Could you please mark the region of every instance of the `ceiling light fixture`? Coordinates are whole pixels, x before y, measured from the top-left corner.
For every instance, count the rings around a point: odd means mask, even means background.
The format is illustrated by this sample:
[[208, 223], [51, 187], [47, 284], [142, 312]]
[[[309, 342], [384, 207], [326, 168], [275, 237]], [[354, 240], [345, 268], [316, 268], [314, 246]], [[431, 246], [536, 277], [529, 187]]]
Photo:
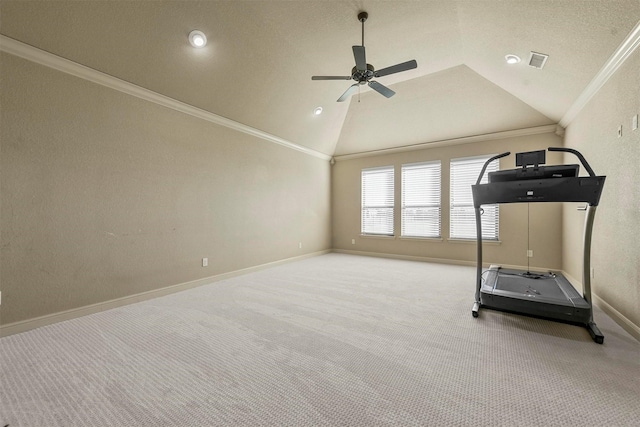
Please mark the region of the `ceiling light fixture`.
[[515, 64], [520, 62], [522, 60], [517, 55], [509, 54], [505, 56], [506, 62], [509, 64]]
[[207, 39], [205, 34], [201, 31], [197, 30], [194, 30], [189, 33], [189, 41], [192, 46], [196, 48], [201, 48], [205, 46], [207, 42]]
[[319, 106], [320, 107], [316, 107], [313, 112], [315, 116], [316, 115], [320, 115], [322, 113], [323, 109], [323, 108]]

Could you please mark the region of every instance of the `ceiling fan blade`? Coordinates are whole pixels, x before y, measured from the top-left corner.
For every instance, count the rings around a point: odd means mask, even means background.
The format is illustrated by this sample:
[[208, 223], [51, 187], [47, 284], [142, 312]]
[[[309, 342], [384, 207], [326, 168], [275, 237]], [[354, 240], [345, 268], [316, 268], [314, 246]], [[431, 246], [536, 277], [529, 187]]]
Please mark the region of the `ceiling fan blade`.
[[417, 64], [416, 60], [413, 60], [398, 64], [385, 68], [375, 71], [374, 76], [379, 77], [388, 75], [404, 71], [411, 69], [417, 68]]
[[368, 84], [370, 87], [387, 98], [389, 98], [396, 94], [395, 93], [395, 92], [387, 87], [375, 81], [370, 81]]
[[366, 71], [367, 69], [366, 57], [365, 52], [365, 47], [363, 46], [354, 46], [352, 47], [356, 65], [356, 69], [362, 71]]
[[349, 80], [353, 77], [349, 76], [312, 76], [312, 80]]
[[354, 84], [347, 89], [337, 101], [338, 102], [342, 102], [346, 100], [358, 87], [359, 84], [357, 83], [355, 84]]

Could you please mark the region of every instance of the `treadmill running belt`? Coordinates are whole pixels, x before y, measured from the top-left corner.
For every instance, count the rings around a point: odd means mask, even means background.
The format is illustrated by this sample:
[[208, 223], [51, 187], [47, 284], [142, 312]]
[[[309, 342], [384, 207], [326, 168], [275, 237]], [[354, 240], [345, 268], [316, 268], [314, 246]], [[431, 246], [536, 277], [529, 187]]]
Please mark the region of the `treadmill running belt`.
[[496, 282], [493, 288], [505, 291], [512, 292], [533, 297], [543, 297], [547, 299], [555, 299], [559, 301], [566, 301], [567, 297], [558, 285], [555, 277], [551, 276], [544, 276], [539, 278], [535, 278], [512, 274], [499, 274]]

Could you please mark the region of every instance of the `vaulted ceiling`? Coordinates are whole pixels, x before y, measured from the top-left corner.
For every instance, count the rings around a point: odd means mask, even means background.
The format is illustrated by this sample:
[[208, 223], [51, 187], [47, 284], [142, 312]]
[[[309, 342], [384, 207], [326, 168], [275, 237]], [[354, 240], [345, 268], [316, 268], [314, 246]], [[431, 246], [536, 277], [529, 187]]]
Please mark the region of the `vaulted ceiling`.
[[[330, 1], [21, 1], [0, 1], [0, 34], [175, 99], [327, 155], [344, 155], [558, 123], [640, 19], [640, 0], [462, 0], [382, 1], [360, 0]], [[361, 10], [370, 14], [364, 28], [367, 62], [379, 69], [415, 58], [418, 68], [377, 79], [397, 93], [388, 99], [364, 86], [346, 102], [335, 101], [354, 81], [311, 81], [311, 75], [350, 75], [354, 60], [351, 46], [361, 44], [361, 24], [356, 17]], [[192, 29], [202, 30], [209, 38], [206, 48], [193, 49], [186, 38]], [[543, 70], [527, 66], [531, 50], [550, 56]], [[509, 66], [504, 60], [506, 54], [520, 55], [522, 62]], [[312, 115], [316, 106], [323, 106], [323, 115]]]

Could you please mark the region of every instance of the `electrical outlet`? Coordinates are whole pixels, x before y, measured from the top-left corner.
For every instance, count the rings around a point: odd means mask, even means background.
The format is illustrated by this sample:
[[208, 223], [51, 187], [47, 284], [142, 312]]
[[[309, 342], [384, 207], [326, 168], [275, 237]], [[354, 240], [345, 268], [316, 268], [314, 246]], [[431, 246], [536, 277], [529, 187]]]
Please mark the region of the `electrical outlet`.
[[618, 128], [617, 133], [618, 138], [622, 137], [622, 126], [621, 124]]
[[637, 114], [633, 116], [632, 121], [632, 130], [637, 130], [638, 128], [638, 114]]
[[202, 265], [203, 267], [207, 267], [208, 265], [208, 258], [202, 258]]
[[351, 242], [352, 245], [355, 245], [356, 241], [355, 243], [355, 239], [352, 239]]
[[302, 242], [299, 242], [299, 249], [302, 249]]
[[527, 257], [531, 257], [529, 258], [533, 257], [533, 250], [527, 250]]

